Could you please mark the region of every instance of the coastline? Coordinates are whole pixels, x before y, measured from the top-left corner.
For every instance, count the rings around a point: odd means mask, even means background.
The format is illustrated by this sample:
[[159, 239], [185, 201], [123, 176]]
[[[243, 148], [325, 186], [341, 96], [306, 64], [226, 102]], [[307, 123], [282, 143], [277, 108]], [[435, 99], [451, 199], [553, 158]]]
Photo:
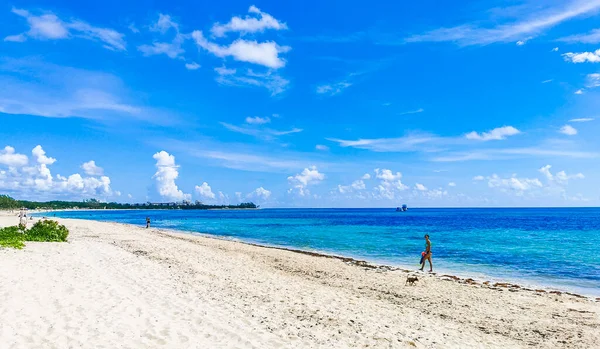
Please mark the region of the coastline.
[[[528, 291], [511, 285], [483, 285], [450, 276], [420, 274], [416, 286], [405, 286], [407, 271], [372, 264], [349, 258], [247, 243], [153, 228], [147, 229], [127, 224], [58, 218], [59, 223], [68, 225], [71, 232], [68, 243], [28, 243], [23, 251], [0, 249], [0, 259], [5, 267], [0, 270], [3, 282], [0, 286], [0, 315], [10, 324], [8, 330], [0, 331], [1, 341], [22, 348], [42, 345], [44, 340], [56, 343], [82, 343], [81, 347], [124, 345], [128, 347], [155, 347], [161, 345], [184, 348], [207, 347], [383, 347], [546, 347], [550, 348], [591, 347], [600, 340], [600, 303], [570, 294]], [[0, 226], [10, 224], [16, 219], [0, 215]]]
[[[492, 276], [484, 272], [476, 273], [469, 271], [461, 271], [450, 268], [435, 268], [442, 271], [430, 274], [417, 271], [409, 265], [395, 264], [384, 261], [368, 260], [358, 256], [346, 256], [327, 251], [303, 249], [290, 246], [273, 245], [265, 243], [196, 231], [172, 228], [153, 228], [161, 231], [188, 236], [197, 236], [205, 238], [236, 242], [258, 247], [275, 249], [321, 257], [337, 259], [347, 263], [378, 269], [411, 273], [419, 275], [426, 274], [441, 278], [449, 278], [457, 282], [478, 285], [485, 287], [500, 287], [518, 289], [540, 293], [566, 294], [595, 300], [600, 300], [600, 293], [595, 294], [587, 293], [585, 288], [579, 288], [567, 285], [553, 284], [546, 281], [502, 276]], [[108, 222], [125, 225], [134, 228], [139, 228], [139, 225], [107, 221], [100, 221], [86, 218], [82, 220], [91, 220], [99, 222]], [[84, 209], [84, 211], [102, 212], [107, 210]], [[82, 211], [81, 209], [66, 209], [57, 211]], [[32, 212], [38, 215], [49, 211]], [[113, 209], [124, 211], [136, 209]], [[46, 217], [56, 219], [60, 217]]]

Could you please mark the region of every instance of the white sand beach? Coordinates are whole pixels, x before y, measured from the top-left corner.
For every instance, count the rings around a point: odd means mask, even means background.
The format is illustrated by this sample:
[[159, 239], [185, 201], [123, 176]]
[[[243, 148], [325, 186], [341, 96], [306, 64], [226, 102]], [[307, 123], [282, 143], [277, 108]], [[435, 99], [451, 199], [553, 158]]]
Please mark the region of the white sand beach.
[[[446, 277], [421, 274], [415, 286], [405, 285], [407, 272], [358, 265], [341, 260], [221, 240], [112, 223], [79, 220], [57, 219], [71, 231], [68, 243], [42, 243], [28, 242], [23, 250], [0, 249], [0, 342], [2, 348], [376, 348], [597, 348], [600, 344], [600, 305], [598, 301], [565, 294], [552, 294], [507, 287], [495, 287], [456, 281]], [[16, 225], [19, 218], [1, 212], [0, 226]]]

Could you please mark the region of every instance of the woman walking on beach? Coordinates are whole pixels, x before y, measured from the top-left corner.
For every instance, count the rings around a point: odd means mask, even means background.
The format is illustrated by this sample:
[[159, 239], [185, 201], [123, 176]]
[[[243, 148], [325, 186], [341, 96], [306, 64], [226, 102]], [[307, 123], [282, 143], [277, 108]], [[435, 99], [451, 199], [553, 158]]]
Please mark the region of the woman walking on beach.
[[426, 241], [426, 247], [422, 261], [422, 264], [420, 269], [422, 272], [425, 266], [425, 262], [428, 261], [430, 266], [430, 268], [429, 272], [433, 272], [432, 260], [431, 259], [432, 254], [431, 247], [431, 241], [429, 240], [429, 236], [427, 233], [424, 237]]

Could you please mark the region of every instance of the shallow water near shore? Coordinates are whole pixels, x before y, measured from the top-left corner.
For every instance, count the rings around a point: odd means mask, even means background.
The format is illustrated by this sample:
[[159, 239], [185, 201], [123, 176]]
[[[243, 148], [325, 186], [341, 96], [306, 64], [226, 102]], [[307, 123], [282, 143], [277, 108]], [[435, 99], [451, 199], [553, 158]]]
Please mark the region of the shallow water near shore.
[[482, 279], [501, 280], [560, 289], [596, 297], [600, 296], [600, 256], [593, 248], [600, 245], [600, 208], [506, 208], [472, 209], [412, 209], [407, 212], [396, 212], [392, 209], [272, 209], [250, 210], [134, 210], [66, 211], [40, 215], [145, 225], [145, 217], [151, 217], [153, 227], [171, 229], [193, 233], [200, 233], [265, 245], [313, 251], [361, 259], [376, 263], [417, 269], [421, 251], [425, 248], [423, 234], [431, 235], [434, 269], [438, 272], [445, 272]]

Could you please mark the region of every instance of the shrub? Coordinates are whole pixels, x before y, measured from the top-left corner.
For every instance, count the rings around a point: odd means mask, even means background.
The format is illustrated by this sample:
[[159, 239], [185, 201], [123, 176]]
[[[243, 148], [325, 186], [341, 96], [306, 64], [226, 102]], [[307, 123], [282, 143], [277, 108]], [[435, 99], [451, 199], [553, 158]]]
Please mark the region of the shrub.
[[25, 240], [28, 241], [51, 242], [66, 242], [69, 233], [67, 228], [63, 225], [59, 225], [58, 222], [51, 220], [40, 220], [33, 225], [30, 229], [25, 232]]
[[20, 249], [24, 247], [24, 242], [25, 237], [23, 231], [20, 227], [16, 226], [10, 226], [12, 227], [0, 228], [0, 246], [5, 247], [10, 247]]

